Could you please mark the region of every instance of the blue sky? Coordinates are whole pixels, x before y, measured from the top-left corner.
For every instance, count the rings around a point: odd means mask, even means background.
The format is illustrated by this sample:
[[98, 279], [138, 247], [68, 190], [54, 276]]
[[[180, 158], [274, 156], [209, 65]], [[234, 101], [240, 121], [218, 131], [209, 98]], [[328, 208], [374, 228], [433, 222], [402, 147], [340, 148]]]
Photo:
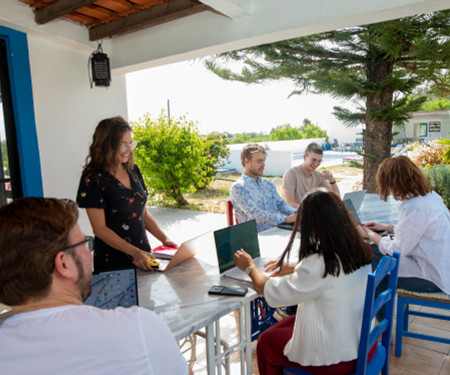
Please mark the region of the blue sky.
[[350, 142], [354, 140], [361, 128], [349, 129], [343, 126], [331, 113], [334, 105], [350, 106], [350, 103], [344, 103], [324, 95], [307, 95], [287, 97], [295, 86], [289, 81], [285, 80], [253, 85], [223, 80], [207, 70], [199, 59], [144, 70], [127, 74], [127, 89], [128, 113], [130, 121], [136, 121], [148, 111], [152, 116], [158, 116], [162, 109], [167, 110], [167, 100], [169, 100], [171, 116], [177, 117], [184, 115], [190, 120], [196, 121], [201, 134], [216, 131], [227, 131], [231, 133], [252, 132], [270, 132], [271, 128], [282, 124], [303, 125], [303, 118], [308, 118], [316, 125], [327, 130], [331, 141], [336, 138], [340, 141]]

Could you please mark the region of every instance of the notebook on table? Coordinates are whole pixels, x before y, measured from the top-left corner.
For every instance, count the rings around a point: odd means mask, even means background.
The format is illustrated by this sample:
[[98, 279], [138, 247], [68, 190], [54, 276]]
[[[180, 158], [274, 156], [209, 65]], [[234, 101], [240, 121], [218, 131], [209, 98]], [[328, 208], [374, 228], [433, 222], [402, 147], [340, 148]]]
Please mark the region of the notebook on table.
[[236, 267], [233, 259], [236, 251], [242, 249], [248, 253], [252, 257], [256, 267], [263, 269], [265, 263], [273, 259], [267, 258], [261, 258], [255, 219], [250, 221], [227, 227], [223, 229], [215, 231], [214, 236], [220, 275], [242, 281], [252, 282], [250, 277], [243, 271]]
[[138, 291], [136, 270], [133, 266], [128, 268], [93, 273], [91, 283], [92, 293], [83, 304], [93, 306], [103, 309], [113, 309], [120, 306], [127, 307], [138, 305]]

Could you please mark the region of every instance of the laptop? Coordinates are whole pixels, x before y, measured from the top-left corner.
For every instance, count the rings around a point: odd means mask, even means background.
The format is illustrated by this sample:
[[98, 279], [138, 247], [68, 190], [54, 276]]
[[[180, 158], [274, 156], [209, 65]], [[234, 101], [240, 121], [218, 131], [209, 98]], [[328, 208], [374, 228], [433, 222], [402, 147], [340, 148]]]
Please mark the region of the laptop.
[[[350, 213], [354, 218], [359, 225], [364, 225], [362, 226], [366, 225], [362, 223], [353, 204], [352, 200], [348, 199], [343, 201], [345, 202], [344, 203], [347, 207], [347, 208]], [[382, 236], [383, 235], [388, 234], [388, 232], [384, 230], [380, 230], [370, 229], [373, 231], [378, 234]]]
[[134, 267], [100, 272], [92, 274], [91, 284], [92, 292], [91, 294], [83, 304], [93, 306], [103, 309], [113, 309], [120, 306], [127, 307], [138, 305], [138, 291], [136, 270]]
[[356, 211], [360, 209], [361, 206], [365, 196], [367, 190], [361, 190], [359, 191], [349, 192], [344, 195], [343, 199], [344, 203], [347, 200], [351, 200], [353, 206]]
[[242, 248], [253, 258], [255, 264], [258, 268], [263, 269], [264, 264], [273, 259], [260, 257], [260, 251], [255, 219], [250, 221], [230, 226], [220, 230], [214, 231], [214, 236], [220, 275], [242, 281], [251, 282], [250, 276], [236, 267], [233, 258], [236, 251]]
[[[365, 196], [367, 190], [359, 190], [361, 191], [349, 192], [344, 195], [343, 201], [351, 201], [354, 208], [355, 213], [361, 206]], [[276, 226], [279, 228], [284, 229], [292, 231], [294, 227], [294, 223], [283, 223]]]
[[164, 256], [160, 257], [158, 252], [152, 253], [158, 260], [159, 264], [160, 263], [158, 267], [152, 270], [159, 272], [163, 272], [167, 271], [180, 264], [194, 257], [196, 253], [196, 246], [201, 242], [203, 238], [207, 233], [205, 233], [182, 243], [171, 259], [164, 259]]

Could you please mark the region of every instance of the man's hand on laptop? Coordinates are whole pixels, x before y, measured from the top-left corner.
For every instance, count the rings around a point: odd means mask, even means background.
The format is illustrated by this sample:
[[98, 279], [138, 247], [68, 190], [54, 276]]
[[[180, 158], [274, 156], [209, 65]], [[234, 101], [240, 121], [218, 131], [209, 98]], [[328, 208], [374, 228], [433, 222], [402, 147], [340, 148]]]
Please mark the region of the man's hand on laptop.
[[271, 272], [271, 276], [281, 276], [293, 273], [294, 269], [295, 269], [295, 265], [290, 265], [286, 263], [283, 263], [280, 268], [277, 267], [278, 261], [274, 260], [270, 261], [264, 265], [265, 272]]
[[296, 219], [297, 213], [294, 213], [294, 214], [287, 216], [285, 220], [285, 223], [294, 223]]

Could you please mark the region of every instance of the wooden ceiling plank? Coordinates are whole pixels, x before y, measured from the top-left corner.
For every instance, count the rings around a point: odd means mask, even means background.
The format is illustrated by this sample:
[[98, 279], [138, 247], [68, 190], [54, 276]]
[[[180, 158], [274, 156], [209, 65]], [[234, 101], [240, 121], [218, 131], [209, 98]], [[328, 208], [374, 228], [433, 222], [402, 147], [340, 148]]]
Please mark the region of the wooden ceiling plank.
[[176, 0], [174, 1], [165, 3], [151, 8], [108, 23], [100, 26], [92, 27], [89, 32], [90, 41], [94, 41], [108, 37], [153, 26], [171, 21], [194, 14], [207, 10], [210, 10], [211, 8], [194, 0]]
[[36, 23], [41, 25], [49, 22], [73, 12], [85, 6], [91, 5], [96, 0], [59, 0], [54, 2], [43, 8], [35, 10], [35, 19]]
[[109, 0], [99, 0], [95, 1], [96, 6], [97, 5], [111, 10], [115, 12], [122, 13], [129, 11], [132, 7], [131, 3], [125, 0], [117, 0], [113, 1]]
[[152, 6], [156, 6], [161, 4], [165, 2], [169, 2], [173, 0], [128, 0], [132, 3], [141, 6], [147, 6], [151, 7]]
[[101, 7], [90, 5], [91, 6], [84, 7], [77, 10], [77, 14], [78, 13], [92, 17], [98, 19], [102, 19], [100, 20], [106, 19], [112, 16], [113, 12], [109, 10], [105, 9]]

